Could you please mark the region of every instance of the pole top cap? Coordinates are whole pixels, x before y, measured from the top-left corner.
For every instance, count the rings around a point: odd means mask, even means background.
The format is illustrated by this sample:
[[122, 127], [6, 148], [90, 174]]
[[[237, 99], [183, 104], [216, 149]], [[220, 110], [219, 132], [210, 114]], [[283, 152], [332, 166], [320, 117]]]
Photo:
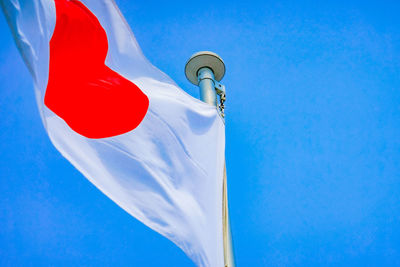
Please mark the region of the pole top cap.
[[215, 80], [220, 81], [224, 77], [226, 68], [224, 63], [222, 59], [216, 54], [212, 52], [208, 51], [201, 51], [192, 55], [186, 64], [185, 69], [185, 74], [188, 80], [193, 84], [198, 85], [198, 72], [201, 68], [206, 67], [210, 68], [214, 74]]

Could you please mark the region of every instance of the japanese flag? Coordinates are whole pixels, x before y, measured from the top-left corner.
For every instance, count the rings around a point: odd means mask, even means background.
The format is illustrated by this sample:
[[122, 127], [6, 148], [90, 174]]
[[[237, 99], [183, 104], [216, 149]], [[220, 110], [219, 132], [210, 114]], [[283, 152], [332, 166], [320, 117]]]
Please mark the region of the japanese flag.
[[127, 212], [180, 247], [198, 266], [223, 266], [222, 219], [222, 190], [224, 159], [224, 125], [215, 108], [192, 97], [179, 88], [171, 79], [148, 62], [142, 53], [129, 27], [113, 0], [0, 0], [1, 5], [21, 54], [33, 77], [37, 103], [44, 126], [54, 146], [88, 179], [100, 190]]

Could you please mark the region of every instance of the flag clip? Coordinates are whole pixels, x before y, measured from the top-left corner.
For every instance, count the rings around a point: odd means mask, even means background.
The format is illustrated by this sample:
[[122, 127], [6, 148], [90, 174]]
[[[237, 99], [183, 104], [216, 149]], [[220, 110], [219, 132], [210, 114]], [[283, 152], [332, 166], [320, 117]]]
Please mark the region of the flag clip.
[[214, 80], [215, 89], [218, 96], [219, 96], [220, 102], [218, 105], [219, 111], [222, 118], [225, 118], [225, 114], [224, 112], [225, 106], [224, 104], [226, 100], [226, 93], [225, 86], [218, 82], [219, 81]]

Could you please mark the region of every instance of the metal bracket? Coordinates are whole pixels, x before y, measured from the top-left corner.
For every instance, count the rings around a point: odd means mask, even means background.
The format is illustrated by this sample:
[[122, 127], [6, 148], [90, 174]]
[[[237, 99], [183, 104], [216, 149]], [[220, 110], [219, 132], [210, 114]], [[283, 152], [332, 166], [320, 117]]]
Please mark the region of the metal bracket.
[[220, 83], [219, 82], [214, 80], [215, 89], [218, 95], [225, 94], [225, 86]]
[[225, 118], [225, 114], [224, 111], [225, 107], [224, 103], [226, 100], [226, 95], [225, 86], [220, 83], [219, 82], [214, 80], [214, 83], [216, 92], [220, 99], [220, 104], [218, 104], [218, 107], [222, 118]]

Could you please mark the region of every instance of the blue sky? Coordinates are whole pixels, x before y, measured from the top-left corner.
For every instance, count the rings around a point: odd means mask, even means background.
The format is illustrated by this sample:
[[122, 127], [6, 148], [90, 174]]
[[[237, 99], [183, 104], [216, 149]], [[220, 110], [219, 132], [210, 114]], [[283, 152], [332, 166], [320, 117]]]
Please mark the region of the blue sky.
[[[183, 71], [186, 60], [197, 50], [210, 50], [219, 53], [226, 63], [228, 70], [223, 82], [227, 87], [226, 129], [230, 211], [238, 266], [400, 266], [400, 22], [398, 1], [254, 1], [250, 4], [243, 1], [194, 2], [184, 1], [139, 1], [117, 0], [145, 54], [153, 64], [167, 73], [186, 91], [197, 97], [197, 88], [186, 81]], [[3, 16], [0, 18], [0, 266], [194, 266], [183, 253], [166, 239], [151, 231], [119, 208], [92, 185], [62, 157], [51, 144], [40, 121], [34, 98], [31, 78], [18, 53]]]

